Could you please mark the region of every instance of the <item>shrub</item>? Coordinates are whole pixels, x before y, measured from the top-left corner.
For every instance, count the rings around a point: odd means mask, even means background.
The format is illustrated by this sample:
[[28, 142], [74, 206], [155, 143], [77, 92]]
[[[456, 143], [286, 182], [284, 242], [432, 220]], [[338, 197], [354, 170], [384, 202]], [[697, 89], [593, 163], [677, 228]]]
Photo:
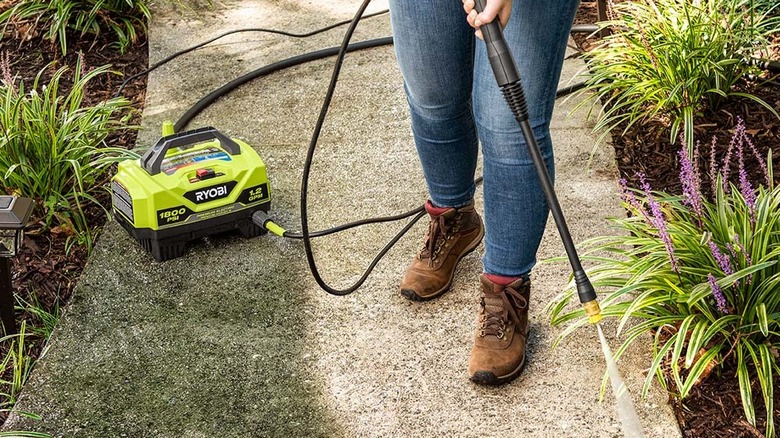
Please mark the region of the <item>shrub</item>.
[[604, 110], [597, 122], [596, 129], [605, 131], [603, 135], [625, 123], [624, 133], [635, 124], [658, 118], [669, 125], [671, 143], [678, 137], [680, 126], [684, 127], [686, 143], [691, 153], [693, 145], [693, 118], [706, 107], [714, 109], [728, 96], [741, 96], [752, 99], [777, 114], [772, 107], [755, 96], [740, 90], [739, 81], [757, 70], [741, 61], [768, 47], [768, 36], [780, 29], [780, 19], [752, 6], [748, 0], [645, 0], [618, 3], [611, 6], [612, 20], [600, 24], [613, 30], [597, 48], [587, 54], [588, 77], [584, 91], [592, 92], [589, 98], [604, 103]]
[[36, 216], [42, 218], [44, 231], [53, 225], [58, 225], [75, 234], [77, 242], [91, 247], [92, 235], [84, 212], [89, 204], [100, 204], [95, 197], [113, 162], [138, 155], [123, 149], [106, 147], [106, 138], [112, 132], [124, 128], [129, 116], [130, 103], [124, 98], [111, 99], [92, 106], [82, 107], [89, 80], [109, 71], [107, 67], [101, 67], [88, 72], [82, 72], [82, 61], [78, 61], [73, 76], [73, 85], [70, 91], [60, 96], [60, 85], [67, 68], [58, 69], [47, 84], [42, 84], [43, 70], [38, 74], [30, 90], [26, 90], [24, 83], [11, 77], [6, 62], [0, 89], [0, 164], [0, 190], [34, 199], [37, 204]]
[[67, 50], [66, 32], [70, 27], [83, 36], [87, 34], [98, 35], [106, 29], [115, 34], [118, 46], [122, 52], [139, 37], [137, 29], [146, 30], [146, 20], [150, 15], [147, 0], [21, 0], [0, 15], [0, 24], [13, 25], [18, 28], [24, 25], [29, 25], [25, 32], [36, 32], [41, 26], [45, 31], [45, 37], [54, 43], [59, 42], [63, 55]]
[[[729, 361], [736, 365], [744, 412], [751, 424], [756, 425], [751, 378], [756, 379], [767, 410], [767, 436], [774, 436], [773, 405], [773, 377], [780, 375], [780, 361], [776, 355], [780, 342], [780, 227], [780, 189], [773, 186], [771, 161], [759, 160], [767, 176], [757, 189], [747, 178], [743, 156], [748, 148], [758, 156], [741, 122], [719, 169], [711, 169], [715, 183], [714, 201], [701, 196], [698, 163], [690, 158], [685, 147], [680, 151], [682, 196], [651, 192], [649, 185], [643, 181], [641, 190], [623, 189], [623, 202], [631, 217], [614, 220], [614, 226], [622, 235], [595, 238], [585, 243], [585, 257], [596, 264], [589, 271], [593, 284], [602, 294], [603, 316], [619, 319], [618, 333], [626, 338], [615, 354], [617, 358], [637, 339], [648, 332], [654, 332], [653, 359], [641, 394], [646, 395], [655, 375], [665, 387], [662, 368], [666, 363], [678, 397], [685, 398], [696, 383]], [[567, 290], [552, 301], [548, 308], [553, 324], [569, 323], [557, 342], [588, 322], [582, 310], [565, 311], [574, 291]]]

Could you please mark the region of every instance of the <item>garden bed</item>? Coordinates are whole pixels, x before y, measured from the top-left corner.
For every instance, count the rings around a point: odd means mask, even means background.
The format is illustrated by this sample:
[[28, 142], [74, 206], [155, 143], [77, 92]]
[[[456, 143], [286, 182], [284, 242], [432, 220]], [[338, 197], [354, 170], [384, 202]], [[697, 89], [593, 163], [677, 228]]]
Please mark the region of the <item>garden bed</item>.
[[[684, 438], [720, 438], [763, 437], [766, 419], [765, 409], [757, 388], [757, 379], [753, 376], [754, 396], [756, 405], [757, 427], [750, 425], [745, 418], [734, 364], [728, 361], [720, 373], [713, 373], [700, 384], [696, 386], [685, 400], [681, 401], [669, 395]], [[669, 140], [668, 125], [659, 122], [636, 125], [624, 132], [625, 124], [619, 126], [610, 133], [620, 175], [626, 179], [630, 187], [640, 187], [638, 174], [644, 174], [651, 188], [673, 194], [681, 194], [679, 159], [677, 153], [680, 149], [680, 143], [672, 144]], [[713, 136], [720, 140], [715, 151], [715, 161], [719, 162], [723, 159], [739, 118], [743, 119], [747, 130], [760, 154], [766, 159], [769, 148], [773, 148], [772, 163], [780, 163], [780, 120], [767, 109], [751, 100], [737, 97], [731, 99], [714, 111], [707, 108], [695, 117], [694, 137], [701, 145], [701, 161], [710, 162], [710, 144]], [[780, 86], [768, 85], [752, 89], [753, 93], [780, 111]], [[583, 1], [574, 22], [584, 24], [597, 22], [596, 2]], [[745, 167], [751, 181], [762, 181], [764, 170], [749, 152], [745, 157]], [[585, 51], [591, 50], [601, 41], [594, 36], [574, 35], [578, 48]], [[780, 397], [775, 390], [775, 418], [780, 420]], [[674, 383], [669, 375], [670, 363], [665, 365], [668, 388], [675, 388]], [[702, 188], [708, 193], [709, 181], [702, 181]], [[775, 377], [775, 389], [780, 385], [780, 378]], [[775, 183], [779, 181], [780, 172], [775, 171]], [[705, 176], [708, 170], [703, 166], [699, 168]], [[753, 84], [742, 83], [740, 87], [747, 87]], [[774, 59], [780, 59], [776, 51]]]
[[[41, 233], [41, 224], [36, 222], [40, 218], [33, 218], [33, 223], [28, 227], [22, 247], [13, 264], [12, 280], [13, 288], [25, 311], [17, 314], [17, 325], [26, 324], [28, 335], [25, 339], [24, 358], [34, 363], [63, 306], [67, 303], [87, 261], [88, 253], [83, 246], [69, 244], [70, 233], [58, 226]], [[147, 43], [144, 35], [123, 54], [112, 44], [112, 35], [105, 33], [96, 39], [89, 36], [80, 38], [71, 32], [67, 55], [63, 57], [53, 44], [40, 34], [29, 38], [3, 38], [0, 42], [0, 55], [7, 56], [7, 64], [2, 67], [18, 80], [23, 80], [26, 87], [30, 87], [39, 71], [46, 68], [43, 77], [44, 83], [60, 67], [66, 66], [70, 69], [63, 78], [60, 94], [65, 94], [71, 86], [74, 70], [79, 56], [83, 57], [83, 66], [88, 70], [108, 64], [117, 74], [100, 75], [89, 83], [84, 105], [94, 105], [101, 101], [111, 98], [124, 78], [144, 70], [148, 63]], [[135, 111], [130, 123], [138, 125], [145, 100], [146, 78], [142, 77], [127, 86], [122, 94], [131, 101]], [[107, 146], [133, 149], [137, 130], [126, 129], [108, 136]], [[105, 213], [100, 207], [90, 206], [85, 213], [92, 228], [101, 228], [106, 219]], [[9, 408], [18, 389], [0, 388], [0, 407]], [[12, 381], [13, 363], [9, 363], [8, 369], [3, 370], [1, 380]], [[0, 358], [7, 357], [9, 342], [0, 344]], [[103, 205], [110, 206], [110, 199], [107, 192], [98, 196]], [[0, 411], [0, 420], [4, 420], [8, 412]], [[10, 398], [5, 393], [13, 394]]]

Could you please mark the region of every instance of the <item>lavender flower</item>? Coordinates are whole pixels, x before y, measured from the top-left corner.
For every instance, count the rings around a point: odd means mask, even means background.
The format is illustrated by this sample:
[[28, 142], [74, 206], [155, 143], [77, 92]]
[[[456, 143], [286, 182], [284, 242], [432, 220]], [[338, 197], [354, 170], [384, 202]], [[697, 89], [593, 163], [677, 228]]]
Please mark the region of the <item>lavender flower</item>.
[[734, 272], [731, 261], [728, 256], [722, 253], [714, 242], [710, 241], [708, 244], [711, 251], [718, 265], [726, 276], [733, 274]]
[[620, 178], [619, 182], [621, 189], [621, 197], [622, 201], [637, 211], [642, 214], [647, 223], [652, 223], [651, 219], [643, 205], [638, 201], [635, 195], [633, 190], [628, 187], [627, 182], [625, 178]]
[[752, 224], [755, 225], [756, 221], [756, 210], [755, 206], [757, 198], [755, 193], [749, 180], [745, 169], [742, 151], [742, 144], [740, 144], [739, 155], [739, 175], [740, 191], [750, 212], [750, 219]]
[[744, 124], [740, 122], [742, 118], [738, 118], [738, 122], [734, 134], [731, 139], [725, 156], [723, 161], [722, 172], [722, 179], [724, 192], [729, 193], [730, 189], [728, 182], [730, 171], [731, 160], [735, 144], [741, 151], [743, 147], [741, 143], [743, 137], [742, 132], [745, 128]]
[[[700, 188], [700, 179], [698, 170], [690, 158], [686, 147], [682, 147], [678, 153], [680, 160], [680, 180], [682, 184], [684, 198], [682, 203], [691, 207], [698, 218], [702, 218], [702, 206]], [[698, 153], [698, 143], [696, 149]]]
[[712, 291], [713, 297], [715, 298], [718, 309], [722, 314], [728, 314], [727, 302], [725, 296], [720, 288], [717, 284], [714, 276], [710, 272], [708, 275], [708, 281]]
[[674, 249], [671, 238], [667, 229], [663, 213], [659, 204], [654, 198], [651, 193], [651, 189], [645, 178], [645, 174], [639, 173], [640, 182], [641, 186], [645, 193], [646, 198], [652, 214], [650, 218], [652, 224], [658, 231], [659, 236], [663, 242], [665, 246], [670, 259], [671, 266], [673, 271], [680, 274], [678, 261], [674, 253]]
[[713, 136], [711, 141], [710, 150], [710, 160], [709, 175], [711, 186], [712, 194], [713, 198], [717, 192], [717, 181], [718, 167], [716, 161], [716, 152], [717, 137]]
[[754, 156], [757, 160], [763, 172], [767, 188], [772, 186], [769, 178], [769, 174], [767, 164], [764, 158], [758, 152], [757, 148], [748, 135], [742, 119], [738, 117], [738, 124], [742, 124], [742, 129], [741, 131], [744, 143], [749, 146]]

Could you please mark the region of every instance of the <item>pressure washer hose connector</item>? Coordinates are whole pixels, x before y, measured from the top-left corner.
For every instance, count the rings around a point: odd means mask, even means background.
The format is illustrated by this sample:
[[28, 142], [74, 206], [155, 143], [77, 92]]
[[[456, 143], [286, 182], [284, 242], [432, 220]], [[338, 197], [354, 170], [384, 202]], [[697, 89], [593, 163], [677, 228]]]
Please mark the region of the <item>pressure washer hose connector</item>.
[[592, 285], [589, 279], [583, 270], [576, 270], [574, 273], [575, 283], [580, 301], [583, 306], [588, 317], [588, 321], [592, 324], [596, 324], [603, 318], [595, 290]]

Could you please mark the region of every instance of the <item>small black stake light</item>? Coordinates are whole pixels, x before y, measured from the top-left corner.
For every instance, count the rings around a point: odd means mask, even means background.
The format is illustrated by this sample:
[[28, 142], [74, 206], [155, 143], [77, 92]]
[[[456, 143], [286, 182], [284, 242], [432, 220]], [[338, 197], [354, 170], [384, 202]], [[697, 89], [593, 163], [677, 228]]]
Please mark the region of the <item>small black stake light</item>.
[[6, 335], [15, 334], [17, 331], [15, 322], [14, 311], [15, 302], [12, 289], [11, 278], [11, 258], [17, 254], [23, 240], [24, 228], [31, 215], [34, 205], [32, 199], [13, 196], [0, 196], [0, 316]]

